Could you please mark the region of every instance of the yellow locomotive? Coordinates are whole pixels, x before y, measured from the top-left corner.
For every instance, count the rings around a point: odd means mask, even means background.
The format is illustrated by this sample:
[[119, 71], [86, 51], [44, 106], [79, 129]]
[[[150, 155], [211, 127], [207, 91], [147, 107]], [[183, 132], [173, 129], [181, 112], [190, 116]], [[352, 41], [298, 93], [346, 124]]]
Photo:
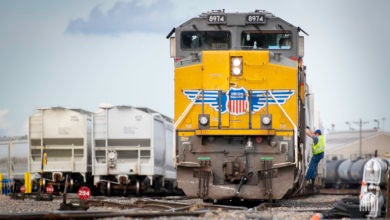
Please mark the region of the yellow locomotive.
[[289, 194], [299, 193], [304, 184], [305, 164], [304, 160], [305, 96], [305, 71], [302, 65], [303, 49], [303, 36], [298, 35], [303, 30], [266, 11], [258, 10], [248, 13], [226, 13], [223, 9], [205, 13], [189, 20], [172, 30], [168, 35], [171, 45], [171, 55], [174, 59], [175, 66], [174, 81], [174, 115], [176, 140], [175, 149], [175, 161], [178, 185], [187, 196], [218, 200], [236, 197], [242, 199], [280, 199]]

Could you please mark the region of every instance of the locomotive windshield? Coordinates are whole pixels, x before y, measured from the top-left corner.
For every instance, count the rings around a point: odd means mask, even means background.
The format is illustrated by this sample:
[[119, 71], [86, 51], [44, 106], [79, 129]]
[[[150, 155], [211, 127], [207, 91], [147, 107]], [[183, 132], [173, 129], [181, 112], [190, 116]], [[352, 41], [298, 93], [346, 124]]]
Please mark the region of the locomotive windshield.
[[273, 32], [267, 31], [243, 31], [241, 35], [241, 48], [244, 49], [268, 49], [272, 50], [276, 49], [281, 50], [286, 50], [291, 49], [292, 34], [289, 32], [277, 32], [271, 31]]
[[183, 31], [181, 34], [181, 49], [202, 50], [220, 50], [229, 49], [231, 46], [231, 36], [230, 32], [226, 31]]

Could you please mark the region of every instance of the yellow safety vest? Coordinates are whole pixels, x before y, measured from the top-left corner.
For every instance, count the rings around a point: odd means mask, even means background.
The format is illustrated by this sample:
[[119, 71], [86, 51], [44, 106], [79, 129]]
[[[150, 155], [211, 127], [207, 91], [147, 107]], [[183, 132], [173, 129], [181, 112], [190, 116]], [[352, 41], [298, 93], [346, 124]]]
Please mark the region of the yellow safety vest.
[[321, 134], [319, 137], [318, 135], [318, 140], [317, 144], [312, 146], [312, 151], [313, 155], [316, 155], [324, 152], [325, 148], [325, 143], [324, 138]]

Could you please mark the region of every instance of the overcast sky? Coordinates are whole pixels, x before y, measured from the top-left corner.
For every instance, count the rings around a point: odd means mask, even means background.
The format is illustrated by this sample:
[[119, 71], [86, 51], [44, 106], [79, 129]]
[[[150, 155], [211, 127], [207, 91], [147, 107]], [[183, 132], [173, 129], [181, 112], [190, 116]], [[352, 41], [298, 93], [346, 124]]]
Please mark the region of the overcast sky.
[[225, 9], [229, 12], [248, 12], [257, 9], [264, 9], [305, 30], [310, 36], [305, 36], [305, 52], [304, 63], [307, 67], [307, 80], [315, 94], [317, 106], [320, 110], [321, 118], [326, 128], [330, 128], [333, 122], [337, 131], [347, 129], [346, 121], [357, 121], [361, 118], [370, 123], [363, 126], [368, 130], [376, 126], [375, 119], [379, 119], [383, 128], [382, 118], [386, 118], [385, 129], [390, 132], [390, 79], [388, 67], [390, 63], [390, 25], [387, 21], [390, 4], [389, 0], [300, 0], [296, 1], [268, 0], [213, 1], [209, 0], [186, 1], [178, 0], [130, 0], [126, 1], [90, 0], [69, 0], [63, 1], [41, 0], [30, 1], [0, 0], [0, 135], [23, 135], [28, 133], [28, 118], [39, 107], [61, 106], [96, 111], [100, 103], [110, 103], [116, 105], [146, 106], [173, 117], [173, 63], [169, 56], [169, 42], [165, 37], [173, 27], [177, 26], [190, 18], [213, 9]]

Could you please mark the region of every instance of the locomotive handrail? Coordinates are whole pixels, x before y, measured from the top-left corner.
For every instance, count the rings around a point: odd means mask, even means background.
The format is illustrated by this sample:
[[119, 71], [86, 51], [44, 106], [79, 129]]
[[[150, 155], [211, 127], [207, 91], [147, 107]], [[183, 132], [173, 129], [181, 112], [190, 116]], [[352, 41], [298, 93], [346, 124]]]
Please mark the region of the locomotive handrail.
[[203, 90], [199, 90], [198, 92], [186, 108], [175, 123], [174, 125], [175, 129], [176, 131], [176, 129], [181, 123], [184, 118], [188, 113], [190, 109], [191, 109], [195, 102], [198, 98], [200, 94]]
[[297, 143], [298, 139], [297, 132], [297, 127], [290, 117], [277, 100], [274, 96], [270, 90], [269, 92], [270, 96], [274, 99], [276, 103], [282, 111], [289, 121], [293, 126], [294, 130], [294, 140], [295, 158], [295, 164], [298, 168], [298, 147]]

